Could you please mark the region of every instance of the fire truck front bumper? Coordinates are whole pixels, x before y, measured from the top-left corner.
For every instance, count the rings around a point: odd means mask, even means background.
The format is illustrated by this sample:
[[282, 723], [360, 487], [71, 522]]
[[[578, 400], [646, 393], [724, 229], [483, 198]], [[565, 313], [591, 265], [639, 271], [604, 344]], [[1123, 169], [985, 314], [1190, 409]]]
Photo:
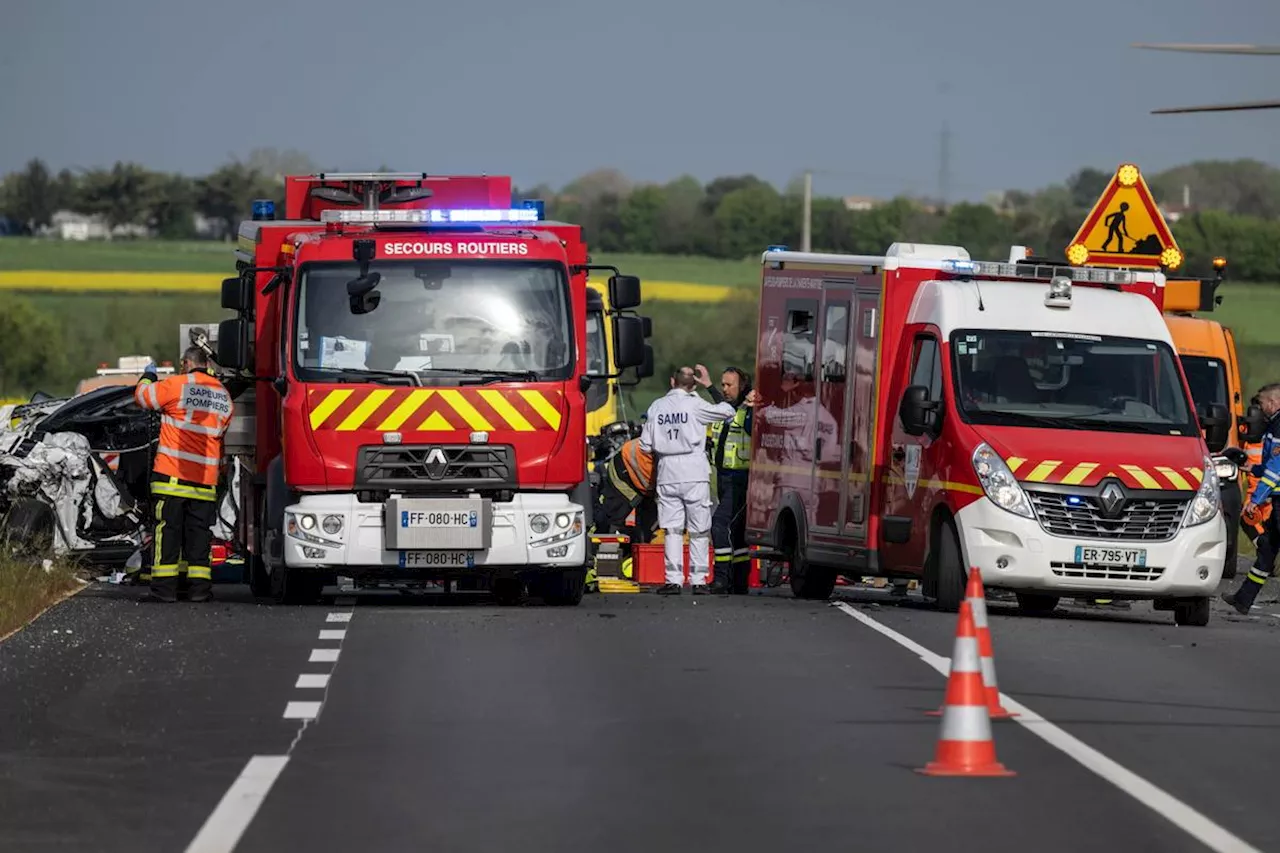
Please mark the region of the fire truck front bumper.
[[387, 547], [386, 504], [360, 502], [354, 494], [305, 495], [296, 503], [285, 508], [285, 562], [289, 567], [341, 568], [355, 575], [363, 570], [384, 575], [464, 575], [504, 569], [570, 569], [585, 566], [587, 553], [583, 506], [570, 501], [566, 495], [553, 493], [519, 493], [509, 502], [490, 503], [488, 549], [476, 550], [441, 548], [402, 550]]
[[1221, 511], [1207, 522], [1188, 527], [1180, 526], [1173, 538], [1160, 541], [1059, 536], [1048, 533], [1039, 521], [1010, 513], [983, 497], [962, 509], [956, 518], [968, 564], [980, 567], [986, 585], [1020, 591], [1071, 596], [1106, 592], [1109, 597], [1131, 599], [1186, 598], [1213, 596], [1221, 579], [1226, 551], [1226, 531]]

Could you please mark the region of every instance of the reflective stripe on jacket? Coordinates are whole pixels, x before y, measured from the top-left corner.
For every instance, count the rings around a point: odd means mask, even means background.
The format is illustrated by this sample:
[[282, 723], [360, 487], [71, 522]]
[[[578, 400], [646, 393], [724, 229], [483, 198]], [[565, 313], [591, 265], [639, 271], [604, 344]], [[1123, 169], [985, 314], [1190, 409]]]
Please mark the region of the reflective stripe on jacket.
[[229, 425], [234, 408], [229, 394], [220, 382], [208, 372], [199, 370], [155, 382], [144, 378], [135, 388], [134, 400], [142, 408], [161, 412], [161, 425], [159, 443], [153, 468], [155, 474], [167, 479], [206, 486], [217, 485], [222, 453], [222, 439]]

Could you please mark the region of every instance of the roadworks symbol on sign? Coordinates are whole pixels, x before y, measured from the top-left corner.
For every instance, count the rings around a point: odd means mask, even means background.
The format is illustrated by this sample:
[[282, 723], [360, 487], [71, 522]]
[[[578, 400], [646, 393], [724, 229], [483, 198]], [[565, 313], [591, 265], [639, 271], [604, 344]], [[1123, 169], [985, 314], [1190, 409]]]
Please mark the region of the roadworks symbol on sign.
[[1137, 166], [1133, 164], [1121, 164], [1065, 252], [1067, 259], [1074, 266], [1105, 266], [1176, 269], [1182, 265], [1183, 255], [1174, 238]]

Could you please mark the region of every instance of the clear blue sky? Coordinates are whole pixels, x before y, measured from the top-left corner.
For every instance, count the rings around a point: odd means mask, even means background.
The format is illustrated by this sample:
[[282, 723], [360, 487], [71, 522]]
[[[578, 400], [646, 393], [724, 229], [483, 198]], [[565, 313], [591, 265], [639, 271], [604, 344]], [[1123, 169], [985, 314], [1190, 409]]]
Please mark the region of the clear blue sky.
[[825, 194], [932, 192], [938, 187], [940, 129], [949, 122], [952, 197], [977, 198], [990, 189], [1043, 187], [1088, 164], [1107, 170], [1132, 159], [1149, 172], [1192, 160], [1249, 157], [1276, 162], [1280, 112], [1151, 117], [1149, 108], [1280, 96], [1280, 58], [1189, 55], [1133, 50], [1131, 41], [1280, 42], [1280, 3], [1275, 0], [1162, 0], [1158, 3], [909, 0], [869, 3], [852, 0], [457, 0], [221, 0], [199, 3], [164, 0], [10, 0], [0, 35], [0, 173], [39, 155], [53, 167], [109, 165], [119, 159], [196, 175], [259, 146], [303, 150], [325, 168], [509, 172], [522, 187], [546, 180], [557, 187], [592, 168], [616, 167], [634, 179], [663, 181], [687, 172], [701, 179], [750, 171], [782, 186], [806, 167], [819, 170], [814, 191]]

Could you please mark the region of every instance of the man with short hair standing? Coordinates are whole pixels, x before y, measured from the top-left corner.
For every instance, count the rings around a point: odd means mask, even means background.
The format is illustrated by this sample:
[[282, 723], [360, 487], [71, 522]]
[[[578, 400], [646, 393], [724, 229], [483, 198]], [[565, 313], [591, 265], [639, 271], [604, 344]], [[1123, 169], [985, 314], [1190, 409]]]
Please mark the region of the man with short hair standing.
[[706, 427], [733, 417], [735, 410], [728, 402], [707, 403], [696, 394], [698, 383], [710, 388], [713, 397], [721, 397], [718, 389], [712, 388], [706, 366], [697, 365], [697, 372], [685, 365], [671, 375], [671, 391], [651, 404], [641, 433], [639, 449], [656, 457], [656, 486], [659, 524], [664, 530], [665, 583], [657, 592], [662, 595], [680, 595], [683, 587], [683, 533], [687, 528], [689, 535], [690, 584], [694, 595], [706, 594], [709, 565], [709, 537], [711, 525], [710, 465], [705, 451]]
[[216, 494], [222, 459], [223, 438], [233, 415], [232, 399], [223, 384], [210, 373], [208, 355], [196, 346], [184, 351], [180, 374], [158, 381], [154, 366], [150, 364], [135, 389], [134, 400], [142, 408], [161, 412], [161, 425], [151, 482], [155, 524], [153, 536], [154, 550], [151, 570], [150, 599], [167, 603], [178, 600], [180, 562], [186, 560], [191, 602], [203, 602], [212, 598], [212, 527], [216, 519]]

